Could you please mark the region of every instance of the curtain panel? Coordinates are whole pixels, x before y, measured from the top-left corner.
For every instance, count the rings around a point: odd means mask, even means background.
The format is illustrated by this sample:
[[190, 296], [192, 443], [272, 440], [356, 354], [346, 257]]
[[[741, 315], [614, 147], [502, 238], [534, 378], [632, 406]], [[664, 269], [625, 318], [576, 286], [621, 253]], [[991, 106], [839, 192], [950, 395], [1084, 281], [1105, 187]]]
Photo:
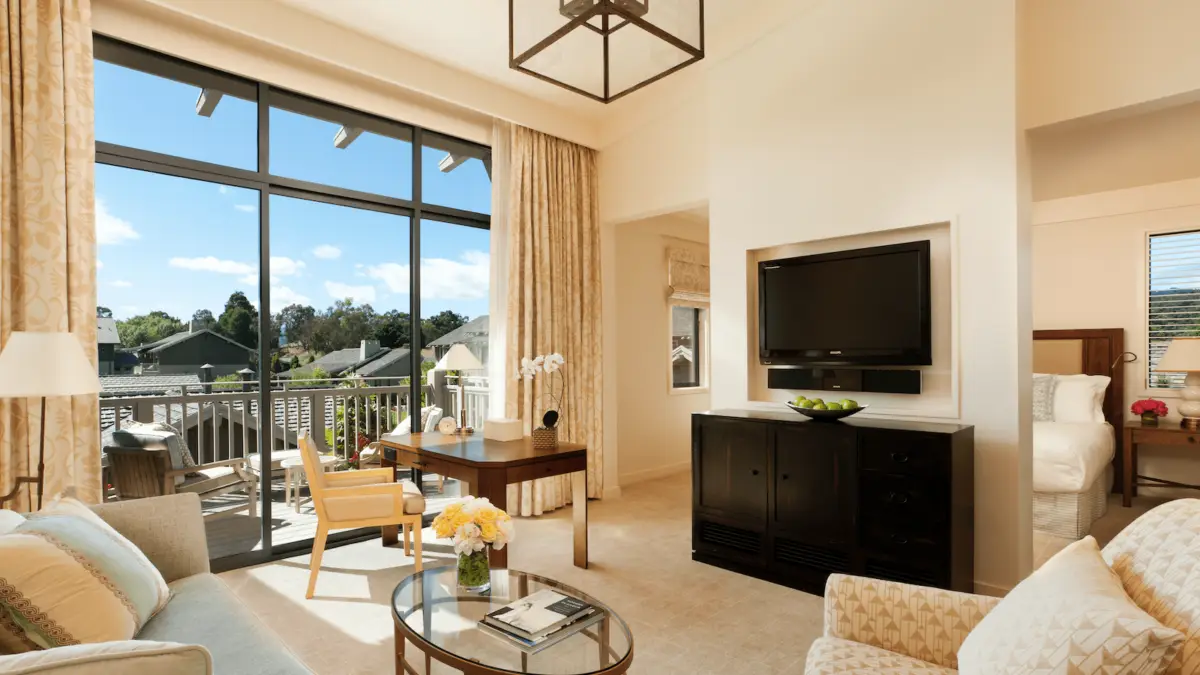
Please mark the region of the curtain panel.
[[[585, 443], [588, 448], [588, 497], [599, 498], [603, 492], [600, 250], [596, 153], [591, 149], [513, 124], [508, 146], [509, 156], [507, 331], [506, 417], [523, 419], [527, 431], [539, 425], [543, 412], [550, 406], [549, 379], [544, 373], [531, 381], [516, 378], [521, 358], [558, 352], [566, 359], [562, 372], [567, 382], [558, 433], [559, 441]], [[508, 508], [517, 515], [538, 515], [570, 502], [569, 476], [562, 476], [523, 483], [509, 487]]]
[[[90, 0], [2, 0], [0, 8], [0, 346], [13, 331], [69, 331], [75, 334], [95, 363], [96, 359], [96, 240], [94, 218], [93, 68]], [[101, 465], [97, 396], [57, 397], [46, 400], [46, 498], [66, 493], [92, 503], [101, 498]], [[0, 495], [10, 490], [16, 477], [31, 475], [36, 470], [39, 423], [38, 400], [0, 400]], [[19, 495], [15, 508], [26, 508], [32, 503], [26, 495]]]

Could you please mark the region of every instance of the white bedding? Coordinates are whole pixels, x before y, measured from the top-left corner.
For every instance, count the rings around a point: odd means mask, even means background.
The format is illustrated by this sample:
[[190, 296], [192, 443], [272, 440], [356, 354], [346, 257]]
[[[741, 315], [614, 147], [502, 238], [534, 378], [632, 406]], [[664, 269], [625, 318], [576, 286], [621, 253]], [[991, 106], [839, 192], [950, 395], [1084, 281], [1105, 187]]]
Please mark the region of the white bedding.
[[1107, 423], [1033, 422], [1033, 488], [1035, 492], [1062, 493], [1081, 493], [1088, 489], [1112, 461], [1115, 449], [1114, 429]]

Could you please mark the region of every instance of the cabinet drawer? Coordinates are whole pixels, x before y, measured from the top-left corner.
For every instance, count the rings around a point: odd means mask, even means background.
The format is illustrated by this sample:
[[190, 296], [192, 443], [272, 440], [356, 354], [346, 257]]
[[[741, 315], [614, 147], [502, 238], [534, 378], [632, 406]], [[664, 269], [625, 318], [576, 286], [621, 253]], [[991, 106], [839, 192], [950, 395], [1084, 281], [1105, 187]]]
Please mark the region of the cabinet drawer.
[[872, 520], [863, 524], [863, 548], [868, 552], [888, 555], [903, 559], [926, 560], [937, 560], [944, 556], [945, 547], [943, 539], [936, 535], [936, 529], [918, 522], [908, 523], [884, 520]]
[[1183, 434], [1176, 431], [1155, 429], [1140, 428], [1133, 433], [1137, 443], [1151, 445], [1190, 445], [1200, 447], [1200, 432], [1187, 434]]
[[945, 495], [945, 486], [921, 477], [908, 476], [874, 471], [864, 471], [860, 478], [859, 500], [864, 518], [878, 514], [892, 520], [918, 520], [926, 522], [942, 522], [949, 507]]
[[862, 430], [859, 436], [861, 465], [863, 469], [913, 475], [939, 476], [944, 474], [948, 460], [944, 442], [935, 436], [917, 433], [881, 433], [871, 430]]

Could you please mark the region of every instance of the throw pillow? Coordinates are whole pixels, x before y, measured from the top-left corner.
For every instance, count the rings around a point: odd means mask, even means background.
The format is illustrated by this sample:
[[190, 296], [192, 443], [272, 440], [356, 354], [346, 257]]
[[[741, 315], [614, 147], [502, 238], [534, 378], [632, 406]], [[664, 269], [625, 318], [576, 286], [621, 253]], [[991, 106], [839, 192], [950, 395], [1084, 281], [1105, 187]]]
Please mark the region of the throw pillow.
[[962, 675], [995, 675], [1011, 673], [1035, 673], [1070, 675], [1121, 673], [1131, 675], [1158, 675], [1166, 669], [1183, 643], [1184, 635], [1166, 627], [1135, 605], [1126, 595], [1119, 578], [1105, 563], [1094, 538], [1089, 536], [1066, 547], [1011, 591], [968, 635], [958, 653], [959, 671]]
[[32, 515], [0, 538], [0, 650], [13, 653], [71, 645], [132, 639], [152, 616], [166, 606], [170, 593], [165, 580], [143, 553], [83, 504], [73, 499], [63, 499]]
[[[190, 454], [179, 435], [173, 430], [161, 430], [142, 425], [136, 425], [111, 432], [111, 436], [113, 444], [123, 448], [135, 448], [149, 450], [157, 450], [166, 449], [171, 457], [172, 469], [179, 470], [187, 468], [183, 457]], [[180, 486], [185, 480], [185, 475], [175, 475], [175, 484]]]
[[[135, 422], [127, 424], [124, 428], [128, 429], [134, 426], [140, 429], [144, 429], [152, 431], [167, 432], [177, 435], [183, 451], [182, 456], [181, 468], [196, 468], [197, 464], [183, 436], [175, 426], [162, 422], [157, 422], [147, 423]], [[200, 477], [203, 475], [197, 472], [187, 474], [187, 477]]]
[[1054, 406], [1053, 417], [1056, 422], [1082, 422], [1102, 423], [1106, 421], [1103, 409], [1104, 396], [1111, 379], [1106, 376], [1079, 375], [1058, 375], [1054, 393]]
[[1033, 374], [1033, 421], [1046, 422], [1054, 421], [1054, 397], [1057, 381], [1057, 376], [1049, 374]]

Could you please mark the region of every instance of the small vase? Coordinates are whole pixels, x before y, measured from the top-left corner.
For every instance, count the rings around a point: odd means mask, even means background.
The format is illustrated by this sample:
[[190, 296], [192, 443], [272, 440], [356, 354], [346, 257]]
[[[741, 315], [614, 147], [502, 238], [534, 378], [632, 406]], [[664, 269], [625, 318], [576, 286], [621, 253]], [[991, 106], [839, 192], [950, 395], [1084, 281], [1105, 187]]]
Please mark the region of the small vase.
[[1141, 422], [1143, 426], [1158, 426], [1159, 416], [1153, 413], [1141, 413]]
[[481, 550], [465, 554], [460, 554], [458, 558], [458, 585], [459, 589], [467, 592], [481, 594], [487, 593], [490, 589], [490, 575], [488, 547]]

